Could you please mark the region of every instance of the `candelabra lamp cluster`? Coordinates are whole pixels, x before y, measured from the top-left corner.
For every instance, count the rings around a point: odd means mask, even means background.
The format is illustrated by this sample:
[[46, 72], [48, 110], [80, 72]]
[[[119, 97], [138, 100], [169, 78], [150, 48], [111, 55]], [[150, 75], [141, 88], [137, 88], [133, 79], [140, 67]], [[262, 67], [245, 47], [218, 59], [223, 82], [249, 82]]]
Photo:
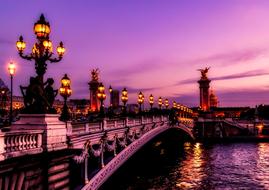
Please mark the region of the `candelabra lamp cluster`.
[[123, 113], [126, 113], [126, 104], [128, 100], [128, 92], [126, 88], [125, 87], [122, 91], [121, 100], [122, 101], [124, 106], [123, 109]]
[[59, 90], [60, 94], [63, 98], [64, 99], [64, 103], [61, 116], [60, 115], [60, 120], [65, 121], [69, 120], [71, 117], [68, 109], [67, 102], [67, 98], [71, 96], [72, 92], [71, 87], [71, 82], [68, 76], [67, 75], [66, 73], [63, 78], [61, 80], [61, 86]]
[[169, 103], [168, 99], [165, 99], [165, 100], [164, 104], [166, 109], [168, 109], [169, 105]]
[[33, 45], [31, 54], [23, 54], [26, 47], [26, 43], [24, 41], [21, 35], [16, 43], [18, 52], [21, 58], [31, 61], [33, 60], [35, 63], [35, 70], [37, 75], [35, 77], [31, 77], [29, 86], [25, 87], [21, 87], [21, 91], [24, 98], [25, 109], [24, 112], [27, 113], [36, 113], [40, 114], [47, 113], [54, 113], [55, 111], [52, 107], [56, 95], [57, 95], [56, 91], [52, 90], [53, 80], [49, 78], [45, 83], [44, 80], [44, 76], [46, 72], [47, 68], [47, 62], [55, 63], [61, 61], [65, 52], [65, 49], [62, 42], [60, 42], [57, 48], [56, 47], [58, 56], [54, 58], [53, 47], [52, 43], [50, 40], [50, 36], [51, 30], [49, 22], [48, 23], [42, 13], [39, 20], [34, 24], [34, 32], [38, 41]]
[[112, 109], [112, 94], [113, 90], [111, 85], [109, 86], [110, 100], [110, 106]]
[[105, 89], [104, 85], [101, 83], [100, 83], [98, 87], [98, 89], [97, 96], [100, 101], [100, 115], [103, 116], [104, 116], [104, 103], [103, 103], [106, 98]]
[[151, 109], [152, 109], [154, 102], [154, 98], [152, 94], [149, 96], [149, 102]]
[[177, 108], [177, 104], [174, 100], [173, 102], [173, 109], [176, 109]]
[[142, 109], [141, 107], [144, 102], [144, 96], [142, 92], [139, 92], [138, 96], [138, 100], [137, 101], [139, 105], [139, 110], [141, 113]]
[[159, 109], [162, 109], [162, 103], [163, 105], [162, 98], [163, 97], [159, 97], [158, 101]]

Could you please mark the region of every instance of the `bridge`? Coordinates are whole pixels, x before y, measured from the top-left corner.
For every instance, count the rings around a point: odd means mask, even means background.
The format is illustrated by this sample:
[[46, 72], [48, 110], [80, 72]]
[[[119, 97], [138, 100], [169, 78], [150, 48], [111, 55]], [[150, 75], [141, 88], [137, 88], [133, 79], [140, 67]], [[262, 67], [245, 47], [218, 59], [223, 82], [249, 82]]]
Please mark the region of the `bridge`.
[[[75, 123], [67, 122], [62, 122], [58, 120], [59, 115], [21, 115], [21, 119], [0, 133], [0, 189], [34, 189], [38, 188], [43, 189], [68, 189], [72, 188], [81, 189], [98, 189], [116, 170], [142, 147], [160, 134], [170, 129], [175, 128], [194, 138], [192, 131], [194, 124], [193, 119], [188, 117], [178, 117], [178, 123], [172, 125], [168, 114], [152, 115], [142, 115], [134, 117], [108, 118], [98, 118], [100, 120]], [[90, 157], [97, 160], [94, 170], [88, 167]], [[76, 178], [82, 178], [79, 184], [73, 181], [72, 173], [76, 173]], [[74, 169], [80, 172], [73, 172]]]
[[261, 134], [264, 127], [269, 125], [269, 122], [265, 120], [246, 120], [227, 118], [220, 119], [218, 118], [198, 118], [196, 122], [196, 135], [203, 138], [223, 138], [227, 137], [244, 136], [255, 136]]

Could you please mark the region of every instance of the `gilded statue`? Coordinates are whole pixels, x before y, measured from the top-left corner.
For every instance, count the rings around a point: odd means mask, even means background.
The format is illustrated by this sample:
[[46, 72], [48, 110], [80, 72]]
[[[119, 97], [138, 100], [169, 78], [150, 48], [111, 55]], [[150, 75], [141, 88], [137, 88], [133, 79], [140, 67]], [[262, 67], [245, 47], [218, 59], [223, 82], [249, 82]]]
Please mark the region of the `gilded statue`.
[[201, 78], [206, 79], [207, 79], [207, 74], [210, 68], [211, 67], [207, 67], [204, 69], [198, 69], [198, 71], [200, 71], [202, 76], [201, 77]]
[[93, 69], [91, 72], [92, 81], [98, 81], [99, 79], [99, 69], [97, 68], [98, 69]]

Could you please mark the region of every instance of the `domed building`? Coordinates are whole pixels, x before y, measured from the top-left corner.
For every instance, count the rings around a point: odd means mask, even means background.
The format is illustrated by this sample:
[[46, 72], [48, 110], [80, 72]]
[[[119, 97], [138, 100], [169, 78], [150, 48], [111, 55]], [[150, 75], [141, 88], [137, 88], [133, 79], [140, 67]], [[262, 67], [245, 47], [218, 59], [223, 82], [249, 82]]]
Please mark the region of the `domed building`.
[[214, 93], [212, 89], [211, 88], [210, 94], [210, 98], [209, 96], [210, 102], [210, 106], [211, 108], [215, 108], [218, 107], [218, 99], [216, 95]]

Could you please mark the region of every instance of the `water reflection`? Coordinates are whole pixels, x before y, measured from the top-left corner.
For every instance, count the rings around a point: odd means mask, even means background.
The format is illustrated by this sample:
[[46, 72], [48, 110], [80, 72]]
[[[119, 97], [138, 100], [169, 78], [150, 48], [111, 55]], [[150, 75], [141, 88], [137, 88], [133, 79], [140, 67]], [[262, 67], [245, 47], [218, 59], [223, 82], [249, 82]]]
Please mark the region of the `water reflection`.
[[267, 143], [259, 143], [258, 146], [257, 157], [256, 155], [257, 163], [255, 169], [255, 170], [253, 173], [252, 179], [260, 183], [265, 189], [269, 189], [269, 151], [268, 153], [269, 148], [269, 144]]
[[[243, 143], [225, 144], [205, 145], [198, 143], [186, 143], [176, 146], [171, 149], [171, 144], [167, 147], [159, 142], [154, 145], [155, 149], [153, 152], [148, 149], [142, 154], [144, 164], [140, 163], [134, 167], [130, 169], [130, 165], [125, 165], [129, 174], [128, 178], [133, 180], [124, 182], [120, 179], [126, 178], [126, 173], [118, 171], [118, 181], [114, 178], [107, 187], [110, 189], [146, 190], [147, 189], [155, 190], [159, 189], [163, 190], [170, 189], [196, 190], [203, 189], [208, 190], [212, 189], [216, 190], [229, 189], [269, 189], [269, 143]], [[121, 183], [121, 189], [117, 182]], [[131, 163], [133, 167], [135, 161]]]
[[189, 143], [185, 143], [184, 146], [184, 150], [186, 154], [186, 158], [180, 163], [179, 162], [179, 167], [176, 169], [179, 171], [179, 175], [177, 181], [176, 186], [182, 189], [190, 189], [195, 187], [198, 188], [201, 186], [201, 183], [206, 175], [204, 169], [205, 160], [203, 158], [203, 149], [200, 143], [197, 143], [193, 145]]

